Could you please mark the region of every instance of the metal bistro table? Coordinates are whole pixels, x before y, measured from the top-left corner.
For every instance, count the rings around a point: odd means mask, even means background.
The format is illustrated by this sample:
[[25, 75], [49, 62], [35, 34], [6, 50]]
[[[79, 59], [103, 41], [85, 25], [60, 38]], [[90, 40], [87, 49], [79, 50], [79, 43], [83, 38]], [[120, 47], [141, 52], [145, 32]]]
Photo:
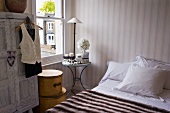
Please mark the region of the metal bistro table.
[[[71, 89], [67, 94], [68, 96], [71, 92], [75, 95], [74, 91], [73, 90], [73, 89], [75, 85], [76, 81], [80, 81], [80, 83], [82, 87], [82, 88], [86, 89], [85, 88], [82, 83], [81, 79], [83, 71], [92, 63], [90, 62], [86, 63], [76, 64], [65, 63], [62, 63], [63, 65], [68, 67], [70, 70], [72, 74], [73, 79], [73, 83]], [[79, 67], [83, 67], [81, 71], [79, 76], [77, 78], [76, 73], [76, 68]], [[75, 67], [74, 68], [72, 69], [71, 67]], [[74, 73], [73, 70], [74, 69]]]

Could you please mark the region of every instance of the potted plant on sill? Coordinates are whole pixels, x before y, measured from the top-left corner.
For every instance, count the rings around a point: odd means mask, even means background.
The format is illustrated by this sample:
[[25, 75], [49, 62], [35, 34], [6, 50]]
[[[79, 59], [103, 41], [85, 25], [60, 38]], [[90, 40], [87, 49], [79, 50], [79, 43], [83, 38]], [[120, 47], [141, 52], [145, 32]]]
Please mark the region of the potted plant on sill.
[[42, 11], [45, 15], [45, 16], [49, 17], [53, 17], [55, 14], [55, 2], [52, 0], [47, 0], [49, 1], [45, 1], [40, 9], [40, 11]]

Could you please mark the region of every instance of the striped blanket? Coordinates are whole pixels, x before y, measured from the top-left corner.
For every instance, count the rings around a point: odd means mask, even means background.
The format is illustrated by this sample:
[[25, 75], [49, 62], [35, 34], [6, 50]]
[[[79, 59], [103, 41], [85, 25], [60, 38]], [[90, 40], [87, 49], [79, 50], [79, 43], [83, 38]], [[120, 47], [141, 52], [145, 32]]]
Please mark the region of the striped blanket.
[[75, 96], [74, 96], [66, 101], [47, 110], [46, 113], [113, 113], [117, 112], [126, 113], [157, 113], [155, 112], [162, 113], [170, 113], [170, 111], [168, 111], [154, 107], [139, 103], [124, 99], [116, 97], [111, 96], [94, 91], [89, 90], [87, 91], [83, 91]]

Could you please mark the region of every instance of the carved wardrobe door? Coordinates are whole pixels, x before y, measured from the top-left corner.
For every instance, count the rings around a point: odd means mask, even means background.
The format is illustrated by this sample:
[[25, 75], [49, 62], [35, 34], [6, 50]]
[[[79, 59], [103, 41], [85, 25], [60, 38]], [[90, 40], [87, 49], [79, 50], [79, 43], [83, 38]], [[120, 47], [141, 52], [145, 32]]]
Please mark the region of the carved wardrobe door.
[[0, 18], [0, 113], [11, 113], [15, 111], [16, 111], [16, 103], [15, 99], [16, 95], [15, 88], [15, 81], [14, 76], [13, 74], [15, 70], [14, 68], [9, 65], [12, 64], [15, 59], [12, 54], [16, 54], [12, 52], [10, 52], [12, 49], [11, 43], [10, 28], [10, 22], [9, 20]]
[[21, 63], [21, 54], [19, 46], [20, 41], [19, 32], [20, 31], [15, 31], [15, 27], [21, 24], [28, 15], [31, 19], [32, 18], [34, 17], [31, 15], [15, 13], [5, 13], [7, 12], [1, 13], [0, 11], [0, 113], [22, 113], [31, 109], [39, 104], [38, 93], [38, 88], [37, 77], [36, 75], [32, 77], [28, 78], [25, 77], [25, 72], [24, 68], [25, 68], [23, 63]]
[[[38, 94], [38, 90], [37, 77], [36, 75], [32, 77], [28, 78], [26, 78], [25, 73], [25, 66], [21, 61], [21, 54], [19, 45], [20, 41], [19, 31], [15, 31], [15, 27], [21, 24], [26, 17], [26, 15], [22, 15], [24, 16], [19, 19], [11, 19], [11, 26], [12, 30], [11, 32], [13, 39], [12, 43], [13, 47], [15, 50], [17, 54], [16, 55], [16, 63], [15, 67], [17, 67], [17, 72], [14, 74], [16, 75], [15, 78], [16, 99], [17, 103], [17, 111], [20, 113], [21, 113], [27, 110], [31, 109], [39, 104]], [[31, 19], [32, 16], [29, 15]]]

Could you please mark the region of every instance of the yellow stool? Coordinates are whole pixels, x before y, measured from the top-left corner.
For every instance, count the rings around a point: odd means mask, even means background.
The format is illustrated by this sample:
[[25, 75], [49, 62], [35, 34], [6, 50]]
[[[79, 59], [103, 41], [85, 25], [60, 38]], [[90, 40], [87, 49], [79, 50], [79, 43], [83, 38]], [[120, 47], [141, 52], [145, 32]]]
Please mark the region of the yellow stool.
[[40, 98], [40, 113], [44, 113], [47, 109], [51, 108], [60, 103], [66, 100], [66, 90], [63, 86], [62, 89], [62, 93], [57, 96], [53, 97], [42, 97], [40, 96], [39, 100]]
[[58, 70], [54, 70], [48, 69], [50, 70], [43, 70], [42, 73], [41, 72], [38, 76], [39, 95], [40, 103], [40, 113], [44, 113], [45, 111], [46, 110], [56, 105], [57, 104], [61, 103], [61, 102], [66, 100], [66, 90], [63, 86], [62, 88], [62, 78], [63, 72]]

